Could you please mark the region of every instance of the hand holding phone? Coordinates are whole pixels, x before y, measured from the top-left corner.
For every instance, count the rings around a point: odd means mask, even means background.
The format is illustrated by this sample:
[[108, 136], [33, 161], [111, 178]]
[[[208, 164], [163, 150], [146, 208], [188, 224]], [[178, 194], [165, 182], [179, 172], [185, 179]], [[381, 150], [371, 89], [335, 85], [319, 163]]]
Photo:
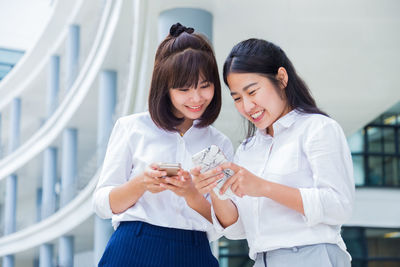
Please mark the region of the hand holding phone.
[[[211, 145], [211, 146], [199, 152], [192, 156], [192, 160], [195, 166], [201, 166], [200, 172], [203, 173], [207, 171], [215, 168], [223, 163], [228, 162], [225, 156], [222, 151], [219, 147], [215, 145]], [[234, 175], [234, 171], [230, 169], [223, 169], [224, 177], [220, 179], [217, 183], [216, 187], [213, 189], [215, 193], [220, 199], [224, 200], [233, 197], [234, 194], [229, 187], [226, 192], [222, 196], [219, 192], [221, 188], [227, 179]]]
[[158, 163], [159, 170], [168, 172], [167, 173], [167, 176], [174, 176], [178, 175], [178, 172], [181, 168], [181, 164], [179, 163]]

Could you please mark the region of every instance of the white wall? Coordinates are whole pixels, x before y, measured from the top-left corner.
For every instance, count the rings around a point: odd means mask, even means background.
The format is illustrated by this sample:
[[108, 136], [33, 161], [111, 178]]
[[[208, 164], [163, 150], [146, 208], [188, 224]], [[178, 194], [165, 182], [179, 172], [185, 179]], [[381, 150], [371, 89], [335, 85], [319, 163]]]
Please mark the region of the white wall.
[[53, 0], [0, 0], [0, 47], [23, 50], [29, 49], [36, 41], [46, 23], [50, 16]]

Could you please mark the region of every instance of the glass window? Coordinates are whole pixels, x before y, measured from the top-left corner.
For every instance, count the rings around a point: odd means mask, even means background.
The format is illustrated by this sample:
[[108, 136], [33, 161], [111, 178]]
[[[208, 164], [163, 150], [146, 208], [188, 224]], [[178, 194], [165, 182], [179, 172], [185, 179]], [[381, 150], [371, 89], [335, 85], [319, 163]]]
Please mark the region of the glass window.
[[400, 229], [380, 229], [374, 228], [352, 227], [343, 227], [342, 232], [342, 236], [346, 244], [348, 251], [352, 257], [352, 267], [391, 267], [400, 266], [400, 258], [399, 254], [400, 248]]
[[364, 157], [361, 155], [353, 155], [352, 157], [353, 163], [354, 177], [356, 186], [361, 186], [365, 185], [365, 180]]
[[382, 157], [378, 156], [368, 156], [368, 185], [373, 185], [371, 186], [378, 185], [382, 185], [383, 183], [383, 166], [382, 168], [383, 162]]
[[358, 153], [363, 152], [364, 148], [364, 130], [360, 130], [358, 131], [352, 135], [347, 139], [351, 152], [356, 153]]
[[376, 127], [367, 127], [368, 147], [368, 151], [366, 152], [383, 152], [382, 149], [382, 132], [380, 128]]
[[383, 117], [383, 123], [387, 125], [396, 125], [396, 114], [384, 114]]
[[394, 153], [396, 152], [395, 145], [395, 129], [393, 128], [382, 128], [382, 132], [384, 141], [384, 152], [387, 153]]
[[248, 256], [248, 245], [246, 240], [229, 240], [223, 237], [219, 241], [219, 267], [250, 267], [254, 265], [254, 261], [251, 260]]
[[395, 157], [385, 157], [384, 160], [384, 164], [385, 178], [383, 182], [385, 186], [398, 186], [398, 181], [399, 171], [398, 166], [399, 168], [399, 159]]

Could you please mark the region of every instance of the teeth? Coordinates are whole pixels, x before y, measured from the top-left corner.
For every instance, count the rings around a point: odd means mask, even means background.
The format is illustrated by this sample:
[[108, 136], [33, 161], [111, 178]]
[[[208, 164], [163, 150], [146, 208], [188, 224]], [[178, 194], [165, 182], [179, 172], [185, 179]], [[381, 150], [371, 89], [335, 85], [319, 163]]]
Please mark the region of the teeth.
[[198, 106], [188, 106], [189, 108], [194, 109], [198, 109], [202, 106], [200, 105]]
[[261, 111], [257, 112], [251, 115], [251, 116], [253, 119], [257, 119], [263, 112], [264, 111]]

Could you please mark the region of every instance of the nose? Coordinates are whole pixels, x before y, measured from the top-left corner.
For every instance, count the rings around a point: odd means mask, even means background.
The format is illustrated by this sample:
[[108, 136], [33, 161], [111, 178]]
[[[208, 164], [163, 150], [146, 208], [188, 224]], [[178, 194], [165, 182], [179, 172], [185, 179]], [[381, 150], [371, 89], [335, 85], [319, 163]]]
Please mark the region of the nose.
[[245, 112], [248, 113], [249, 113], [254, 109], [255, 105], [252, 100], [244, 96], [243, 99], [243, 107]]
[[195, 103], [200, 101], [202, 97], [201, 98], [200, 90], [196, 89], [194, 90], [192, 90], [192, 92], [191, 97], [193, 102]]

